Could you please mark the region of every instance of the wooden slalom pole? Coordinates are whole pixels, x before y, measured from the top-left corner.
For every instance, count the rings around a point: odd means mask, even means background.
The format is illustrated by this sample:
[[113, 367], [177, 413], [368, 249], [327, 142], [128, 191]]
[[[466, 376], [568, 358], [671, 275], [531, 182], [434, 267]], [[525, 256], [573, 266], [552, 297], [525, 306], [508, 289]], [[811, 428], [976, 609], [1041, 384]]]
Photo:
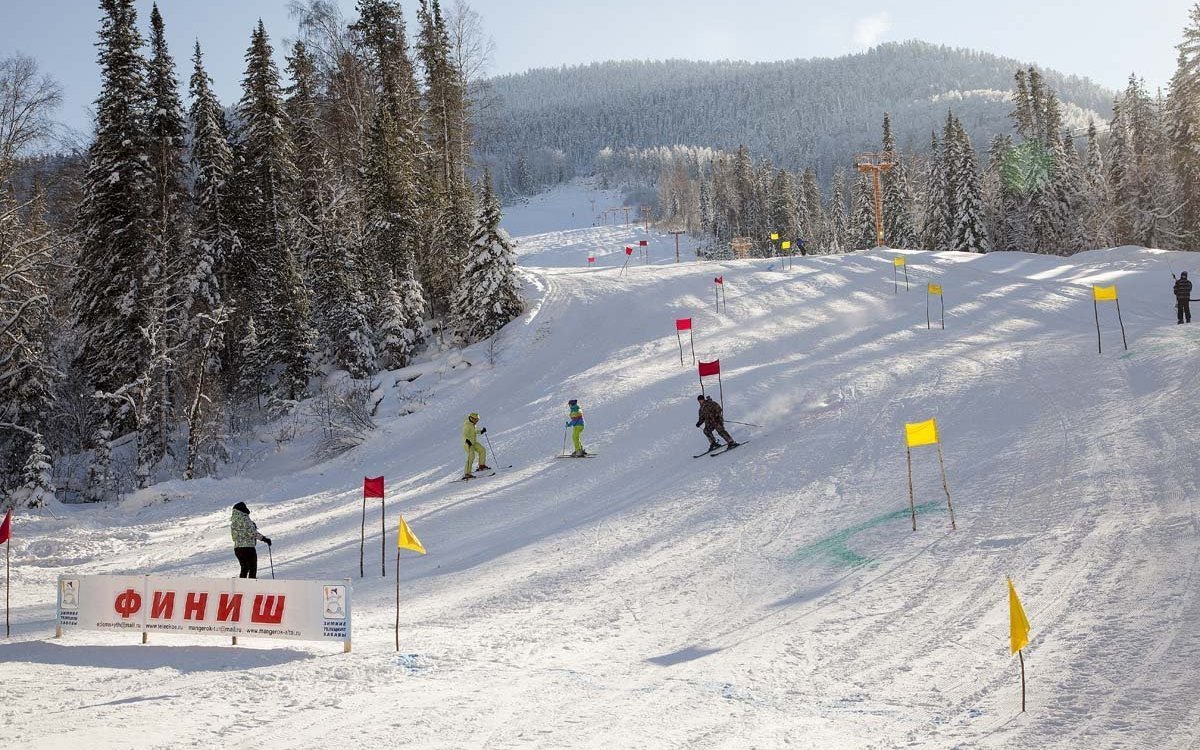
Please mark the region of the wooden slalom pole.
[[684, 364], [682, 345], [681, 338], [677, 327], [677, 340], [679, 345], [681, 366], [685, 365]]
[[381, 576], [386, 578], [386, 552], [387, 546], [386, 535], [386, 511], [385, 498], [381, 496]]
[[1098, 343], [1098, 353], [1102, 355], [1102, 344], [1098, 314], [1098, 303], [1094, 298], [1094, 309]]
[[360, 578], [365, 577], [364, 561], [365, 555], [365, 527], [366, 495], [364, 490], [363, 496], [362, 515], [360, 539]]
[[398, 653], [400, 644], [399, 635], [400, 607], [400, 581], [399, 577], [400, 549], [397, 545], [396, 556], [395, 581], [396, 585], [396, 602], [395, 625], [395, 648]]
[[940, 305], [941, 315], [941, 326], [942, 330], [945, 330], [944, 313], [944, 295], [939, 294]]
[[912, 519], [912, 528], [914, 532], [917, 530], [912, 474], [911, 449], [906, 447], [908, 474], [908, 484], [910, 499], [910, 508]]
[[927, 303], [926, 308], [927, 306], [927, 330], [931, 329], [930, 309], [929, 296], [930, 296], [927, 291], [926, 299]]
[[11, 636], [10, 618], [10, 589], [11, 585], [10, 562], [11, 532], [10, 530], [10, 538], [6, 541], [5, 546], [6, 552], [5, 556], [6, 560], [5, 569], [6, 576], [5, 609], [6, 639]]
[[689, 335], [691, 352], [693, 360], [693, 364], [696, 365], [696, 358], [694, 350], [694, 337], [693, 332], [691, 328], [689, 328]]
[[943, 454], [940, 439], [937, 446], [940, 467], [944, 490], [947, 498], [948, 508], [950, 515], [952, 526], [952, 530], [956, 530], [956, 526], [955, 517], [953, 509], [944, 465]]
[[723, 385], [720, 372], [718, 369], [719, 394], [722, 410], [724, 409], [723, 398]]
[[1114, 301], [1116, 305], [1122, 336], [1123, 344], [1126, 351], [1128, 350], [1127, 342], [1119, 305], [1119, 299], [1115, 299]]
[[1026, 712], [1026, 687], [1025, 672], [1023, 656], [1023, 650], [1018, 650], [1020, 664], [1021, 678], [1021, 711]]
[[904, 270], [904, 274], [906, 282], [906, 292], [911, 290], [910, 289], [909, 284], [909, 280], [907, 274], [907, 266], [906, 264], [903, 266]]

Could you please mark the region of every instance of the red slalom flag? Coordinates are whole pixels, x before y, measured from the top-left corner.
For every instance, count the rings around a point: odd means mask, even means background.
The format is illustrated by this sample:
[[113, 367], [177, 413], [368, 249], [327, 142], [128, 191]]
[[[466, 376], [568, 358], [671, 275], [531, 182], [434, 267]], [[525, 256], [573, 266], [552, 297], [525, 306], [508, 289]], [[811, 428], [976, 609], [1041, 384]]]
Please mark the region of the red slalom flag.
[[702, 377], [712, 375], [716, 375], [720, 373], [720, 363], [719, 359], [711, 362], [699, 362], [698, 364], [699, 376]]
[[364, 498], [384, 498], [384, 476], [380, 476], [375, 478], [370, 478], [364, 477]]
[[714, 278], [714, 283], [719, 285], [723, 285], [723, 276], [719, 276]]
[[692, 327], [692, 318], [687, 318], [685, 319], [677, 319], [676, 321], [677, 331], [690, 330]]
[[0, 544], [7, 542], [11, 536], [11, 520], [12, 512], [10, 508], [6, 514], [2, 523], [0, 523]]
[[644, 240], [639, 240], [639, 246], [644, 247], [648, 246], [648, 241], [643, 239]]
[[625, 253], [628, 255], [632, 255], [633, 250], [631, 246], [626, 246], [625, 249]]

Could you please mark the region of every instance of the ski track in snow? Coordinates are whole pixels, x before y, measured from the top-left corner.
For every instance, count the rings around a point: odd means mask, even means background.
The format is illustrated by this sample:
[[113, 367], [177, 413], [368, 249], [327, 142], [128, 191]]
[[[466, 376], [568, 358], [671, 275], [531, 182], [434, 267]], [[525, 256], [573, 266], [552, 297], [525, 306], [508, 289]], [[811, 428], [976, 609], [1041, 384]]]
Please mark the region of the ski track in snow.
[[[674, 238], [633, 226], [578, 227], [590, 214], [588, 188], [574, 184], [512, 210], [529, 306], [500, 336], [491, 366], [486, 344], [377, 379], [384, 396], [379, 428], [357, 449], [320, 465], [309, 458], [316, 428], [277, 444], [268, 438], [240, 477], [159, 484], [116, 505], [55, 507], [55, 516], [18, 516], [13, 548], [13, 639], [0, 644], [0, 746], [28, 748], [393, 746], [443, 748], [777, 747], [826, 748], [1192, 748], [1200, 745], [1197, 481], [1197, 328], [1173, 325], [1167, 260], [1184, 269], [1194, 257], [1124, 247], [1063, 258], [1007, 253], [979, 256], [885, 250], [797, 259], [791, 271], [768, 259], [674, 264]], [[378, 577], [381, 540], [377, 507], [368, 514], [365, 579], [354, 578], [354, 648], [245, 639], [236, 649], [217, 639], [82, 633], [53, 641], [54, 579], [64, 572], [223, 576], [235, 568], [228, 537], [228, 505], [244, 499], [274, 546], [280, 578], [356, 576], [362, 475], [387, 476], [389, 554], [401, 511], [431, 554], [402, 559], [401, 653], [393, 651], [394, 580]], [[698, 358], [721, 357], [727, 414], [734, 437], [753, 442], [719, 461], [691, 460], [705, 438], [694, 428], [697, 378], [689, 357], [681, 367], [673, 320], [692, 316]], [[958, 529], [951, 531], [933, 448], [912, 451], [919, 530], [910, 530], [902, 428], [934, 415], [939, 421]], [[456, 433], [467, 412], [479, 411], [504, 469], [485, 482], [453, 484], [463, 460]], [[1017, 663], [1008, 653], [1005, 575], [1012, 575], [1034, 628], [1026, 660], [1029, 712], [1021, 714]], [[568, 397], [581, 399], [594, 461], [556, 461]], [[1118, 283], [1131, 352], [1122, 351], [1113, 309], [1101, 309], [1106, 352], [1097, 355], [1089, 284]], [[946, 330], [925, 330], [925, 282], [946, 288]], [[621, 269], [625, 245], [648, 238], [651, 262]], [[892, 257], [905, 253], [911, 291], [893, 293]], [[725, 275], [729, 312], [713, 313], [712, 276]]]

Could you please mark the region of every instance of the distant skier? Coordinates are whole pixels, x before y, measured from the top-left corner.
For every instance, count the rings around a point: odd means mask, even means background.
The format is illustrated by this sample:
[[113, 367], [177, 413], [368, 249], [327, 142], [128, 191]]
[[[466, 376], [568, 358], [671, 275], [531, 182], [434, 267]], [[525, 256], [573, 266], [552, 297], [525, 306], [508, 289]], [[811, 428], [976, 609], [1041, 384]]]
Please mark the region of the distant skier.
[[698, 428], [704, 425], [704, 434], [710, 441], [709, 451], [722, 447], [713, 436], [714, 431], [726, 440], [727, 448], [733, 448], [739, 445], [724, 428], [723, 411], [721, 405], [709, 397], [700, 394], [697, 398], [699, 405], [699, 414], [696, 426]]
[[259, 533], [256, 523], [250, 519], [248, 507], [242, 502], [238, 502], [233, 507], [231, 515], [231, 533], [235, 555], [240, 565], [239, 578], [257, 578], [257, 560], [256, 543], [260, 540], [271, 546], [271, 539]]
[[486, 433], [486, 427], [477, 430], [477, 425], [480, 419], [478, 413], [470, 413], [463, 425], [462, 432], [466, 454], [466, 461], [463, 479], [470, 479], [475, 477], [471, 470], [473, 459], [477, 457], [478, 463], [476, 471], [487, 470], [491, 468], [486, 464], [486, 451], [483, 445], [479, 441], [479, 436]]
[[572, 399], [568, 401], [569, 413], [569, 417], [566, 426], [572, 429], [572, 433], [574, 452], [570, 455], [573, 457], [584, 457], [588, 455], [581, 442], [581, 434], [585, 426], [582, 411], [576, 399]]
[[806, 257], [806, 247], [804, 239], [802, 238], [797, 240], [797, 245], [801, 255]]
[[1186, 271], [1183, 271], [1174, 283], [1173, 292], [1176, 298], [1177, 304], [1177, 320], [1178, 324], [1191, 323], [1190, 300], [1190, 295], [1192, 291], [1192, 282], [1188, 279]]

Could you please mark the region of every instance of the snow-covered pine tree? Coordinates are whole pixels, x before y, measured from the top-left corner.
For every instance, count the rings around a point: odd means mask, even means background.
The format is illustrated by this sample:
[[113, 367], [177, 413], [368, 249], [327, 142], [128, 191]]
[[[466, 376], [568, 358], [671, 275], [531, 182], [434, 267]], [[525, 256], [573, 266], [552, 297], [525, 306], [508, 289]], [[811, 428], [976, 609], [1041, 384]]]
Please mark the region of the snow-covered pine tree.
[[112, 432], [108, 427], [103, 425], [94, 432], [91, 440], [92, 456], [88, 468], [83, 495], [86, 502], [97, 502], [110, 499], [116, 493], [116, 480], [112, 472], [112, 455], [111, 448]]
[[981, 178], [982, 192], [985, 208], [987, 229], [990, 247], [994, 250], [1007, 250], [1016, 246], [1014, 229], [1011, 225], [1011, 212], [1014, 200], [1009, 188], [1004, 181], [1002, 173], [1004, 164], [1013, 148], [1013, 142], [1009, 135], [995, 135], [989, 146], [987, 167]]
[[957, 146], [950, 151], [954, 154], [954, 161], [950, 166], [953, 176], [952, 181], [955, 186], [951, 249], [960, 251], [986, 253], [991, 249], [986, 227], [986, 213], [983, 201], [977, 157], [966, 132], [959, 121], [955, 119], [953, 138]]
[[1082, 193], [1080, 197], [1079, 218], [1081, 238], [1085, 249], [1107, 247], [1113, 245], [1110, 211], [1110, 196], [1103, 155], [1095, 122], [1089, 121], [1086, 150], [1084, 159]]
[[1178, 62], [1176, 71], [1171, 81], [1167, 118], [1167, 132], [1172, 151], [1171, 163], [1178, 189], [1178, 226], [1182, 247], [1189, 249], [1200, 249], [1200, 4], [1195, 4], [1189, 12], [1189, 25], [1185, 28], [1183, 40], [1178, 46]]
[[249, 281], [251, 300], [267, 365], [274, 370], [279, 394], [296, 400], [305, 393], [311, 371], [311, 358], [315, 337], [308, 323], [308, 301], [294, 253], [296, 171], [278, 73], [265, 29], [261, 21], [253, 32], [251, 44], [246, 54], [247, 69], [243, 84], [243, 96], [237, 108], [241, 128], [239, 134], [242, 157], [239, 196], [239, 236], [254, 276]]
[[900, 152], [897, 147], [891, 125], [890, 114], [884, 113], [882, 147], [884, 153], [889, 153], [893, 155], [895, 166], [881, 174], [883, 209], [883, 218], [885, 242], [889, 247], [907, 248], [916, 247], [917, 239], [910, 210], [913, 201], [906, 166]]
[[799, 207], [797, 199], [797, 186], [793, 175], [785, 170], [777, 170], [774, 174], [771, 187], [770, 231], [779, 233], [781, 240], [793, 241], [793, 252], [800, 235], [800, 226]]
[[381, 328], [381, 341], [378, 348], [380, 355], [379, 365], [385, 369], [396, 369], [408, 366], [425, 341], [424, 318], [425, 302], [422, 289], [410, 265], [397, 277], [393, 276], [386, 289], [387, 301], [385, 311], [387, 316]]
[[329, 158], [320, 136], [315, 87], [315, 67], [302, 41], [296, 41], [287, 62], [292, 84], [287, 102], [292, 141], [295, 147], [298, 187], [294, 232], [296, 252], [301, 258], [312, 299], [312, 321], [319, 338], [319, 347], [334, 365], [345, 370], [354, 378], [368, 376], [376, 356], [362, 292], [355, 284], [349, 264], [361, 243], [357, 236], [357, 227], [349, 218], [350, 209], [348, 197], [334, 180]]
[[[96, 104], [96, 134], [89, 151], [79, 215], [80, 254], [72, 295], [79, 334], [76, 362], [93, 388], [112, 393], [135, 382], [145, 371], [147, 357], [141, 330], [147, 321], [147, 303], [142, 285], [147, 276], [146, 258], [151, 255], [154, 239], [150, 212], [154, 187], [148, 156], [150, 148], [147, 112], [149, 93], [145, 77], [145, 63], [139, 55], [143, 40], [136, 27], [134, 0], [101, 0], [102, 19], [98, 45], [102, 85]], [[133, 427], [132, 415], [114, 404], [117, 413], [109, 415], [110, 423], [124, 429]]]
[[51, 457], [46, 449], [41, 433], [33, 437], [29, 454], [22, 471], [23, 485], [12, 493], [12, 506], [20, 508], [38, 508], [48, 506], [55, 497]]
[[948, 190], [947, 175], [949, 144], [939, 140], [935, 131], [931, 136], [931, 143], [928, 158], [926, 181], [926, 193], [924, 203], [925, 212], [922, 233], [922, 247], [927, 250], [938, 251], [947, 249], [947, 241], [952, 228], [950, 212], [951, 197]]
[[[148, 103], [147, 124], [149, 139], [148, 161], [151, 181], [150, 228], [152, 239], [144, 265], [147, 270], [142, 283], [143, 292], [151, 301], [148, 312], [152, 319], [143, 331], [152, 329], [159, 338], [150, 346], [157, 353], [175, 349], [185, 313], [180, 304], [181, 274], [186, 272], [183, 250], [186, 232], [183, 209], [186, 198], [184, 175], [185, 125], [174, 61], [167, 47], [164, 24], [156, 3], [151, 10], [150, 57], [147, 68]], [[173, 399], [178, 387], [175, 356], [159, 356], [150, 358], [143, 386], [148, 392], [143, 399], [149, 412], [144, 420], [144, 432], [138, 436], [143, 466], [153, 466], [169, 453], [175, 407]]]
[[839, 166], [834, 173], [832, 192], [826, 212], [828, 219], [827, 248], [829, 253], [842, 253], [847, 249], [849, 220], [847, 209], [846, 184], [846, 173], [844, 168]]
[[854, 185], [852, 200], [852, 213], [850, 221], [850, 233], [849, 248], [857, 250], [874, 248], [877, 244], [877, 237], [875, 211], [874, 189], [872, 179], [865, 173], [861, 173]]
[[801, 178], [800, 189], [803, 199], [802, 203], [803, 213], [801, 228], [801, 234], [806, 243], [806, 247], [816, 250], [826, 245], [826, 221], [824, 215], [820, 184], [815, 171], [811, 168], [806, 168]]
[[477, 229], [473, 237], [472, 250], [466, 260], [461, 281], [456, 291], [453, 313], [459, 335], [466, 341], [476, 341], [489, 337], [520, 314], [523, 306], [515, 269], [515, 256], [511, 239], [500, 226], [501, 208], [492, 186], [490, 173], [485, 172], [482, 189], [482, 197]]

